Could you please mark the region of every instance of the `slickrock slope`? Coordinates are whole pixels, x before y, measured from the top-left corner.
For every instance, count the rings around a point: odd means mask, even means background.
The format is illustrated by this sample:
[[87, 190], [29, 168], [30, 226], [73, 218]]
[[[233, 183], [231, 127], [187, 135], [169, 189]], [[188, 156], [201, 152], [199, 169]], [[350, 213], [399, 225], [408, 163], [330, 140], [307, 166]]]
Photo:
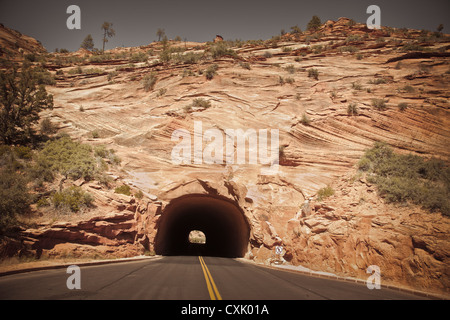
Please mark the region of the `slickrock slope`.
[[[356, 177], [355, 163], [375, 141], [384, 141], [401, 153], [410, 153], [450, 160], [449, 45], [444, 36], [431, 40], [415, 30], [367, 30], [363, 24], [349, 25], [349, 19], [342, 18], [335, 22], [329, 21], [315, 34], [288, 34], [277, 40], [247, 43], [233, 48], [237, 54], [203, 59], [191, 64], [173, 61], [164, 63], [157, 60], [163, 48], [157, 43], [142, 47], [111, 50], [109, 60], [78, 63], [84, 70], [95, 69], [81, 74], [70, 73], [75, 65], [49, 65], [48, 69], [64, 71], [56, 76], [57, 84], [46, 89], [54, 95], [55, 109], [43, 113], [65, 133], [92, 145], [104, 144], [116, 150], [122, 161], [119, 179], [144, 193], [144, 199], [120, 201], [108, 199], [114, 191], [101, 186], [95, 189], [98, 216], [112, 214], [111, 218], [94, 218], [73, 224], [55, 225], [25, 232], [30, 245], [51, 256], [66, 242], [76, 242], [78, 247], [95, 244], [95, 248], [135, 248], [127, 253], [119, 250], [118, 255], [131, 255], [146, 250], [155, 251], [155, 238], [167, 204], [183, 195], [205, 194], [232, 200], [241, 208], [250, 228], [250, 240], [245, 257], [269, 264], [274, 258], [274, 246], [283, 245], [285, 262], [317, 270], [366, 279], [368, 265], [380, 265], [383, 281], [411, 288], [448, 294], [450, 244], [448, 240], [449, 218], [438, 213], [428, 213], [418, 207], [387, 204], [377, 195], [376, 187]], [[194, 137], [194, 124], [201, 121], [203, 130], [218, 129], [225, 134], [226, 129], [279, 129], [280, 163], [278, 173], [271, 175], [261, 175], [262, 165], [189, 164], [177, 165], [172, 163], [171, 152], [178, 142], [171, 139], [174, 130], [185, 129]], [[210, 44], [172, 43], [191, 53], [207, 54]], [[331, 184], [336, 193], [322, 203], [316, 199], [317, 190]], [[130, 64], [127, 59], [117, 57], [124, 54], [150, 53], [147, 61]], [[143, 79], [154, 71], [157, 80], [152, 90], [144, 90]], [[413, 42], [416, 50], [437, 53], [426, 56], [405, 56]], [[205, 75], [205, 69], [217, 64], [215, 75], [209, 81]], [[209, 101], [211, 106], [190, 106], [197, 97]], [[385, 107], [375, 108], [373, 99], [383, 99]], [[355, 114], [349, 113], [349, 104], [356, 108]], [[309, 72], [317, 69], [318, 78]]]

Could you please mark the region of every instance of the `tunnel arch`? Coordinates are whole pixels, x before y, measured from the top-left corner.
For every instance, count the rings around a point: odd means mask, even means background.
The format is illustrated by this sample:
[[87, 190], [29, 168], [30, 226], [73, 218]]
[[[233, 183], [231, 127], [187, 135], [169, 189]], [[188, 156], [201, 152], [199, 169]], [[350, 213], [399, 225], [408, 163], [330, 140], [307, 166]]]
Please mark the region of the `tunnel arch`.
[[[157, 227], [158, 230], [155, 239], [155, 253], [161, 255], [191, 255], [196, 254], [229, 257], [243, 257], [248, 249], [250, 230], [249, 224], [242, 210], [237, 203], [227, 198], [221, 196], [200, 194], [188, 194], [172, 200], [165, 208], [161, 215]], [[203, 246], [198, 246], [189, 243], [188, 236], [191, 230], [198, 230], [203, 232], [207, 240]], [[199, 250], [193, 250], [194, 247]]]

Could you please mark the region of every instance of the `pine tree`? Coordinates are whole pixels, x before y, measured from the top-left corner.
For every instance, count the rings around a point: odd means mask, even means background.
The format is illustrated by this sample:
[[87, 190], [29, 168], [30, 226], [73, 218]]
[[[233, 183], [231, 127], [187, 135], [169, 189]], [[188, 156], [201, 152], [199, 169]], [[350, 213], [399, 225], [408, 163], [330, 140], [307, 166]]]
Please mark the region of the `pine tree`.
[[315, 14], [309, 22], [308, 22], [307, 26], [307, 30], [311, 31], [315, 31], [321, 26], [321, 22], [320, 18], [316, 15]]
[[29, 140], [33, 137], [33, 125], [37, 123], [40, 118], [39, 113], [46, 108], [53, 108], [53, 96], [47, 93], [43, 84], [39, 84], [41, 75], [33, 69], [25, 65], [19, 73], [15, 66], [11, 72], [4, 71], [0, 71], [0, 141], [5, 144], [9, 144], [20, 143]]
[[81, 48], [83, 48], [89, 50], [93, 50], [94, 46], [93, 38], [92, 38], [91, 34], [88, 34], [81, 44]]

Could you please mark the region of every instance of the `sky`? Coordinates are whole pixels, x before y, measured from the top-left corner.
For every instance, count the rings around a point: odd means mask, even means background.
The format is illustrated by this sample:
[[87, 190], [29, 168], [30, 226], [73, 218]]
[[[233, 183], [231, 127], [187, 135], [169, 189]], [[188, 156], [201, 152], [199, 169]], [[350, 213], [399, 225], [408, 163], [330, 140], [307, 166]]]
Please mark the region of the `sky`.
[[[0, 0], [0, 23], [33, 37], [40, 41], [48, 51], [64, 48], [73, 51], [77, 50], [85, 37], [91, 33], [96, 48], [102, 48], [102, 36], [101, 25], [106, 21], [111, 22], [116, 34], [106, 45], [105, 49], [146, 45], [158, 39], [155, 31], [162, 27], [170, 40], [178, 36], [189, 41], [212, 41], [216, 34], [222, 35], [225, 40], [232, 39], [268, 39], [279, 34], [282, 29], [289, 31], [291, 26], [298, 25], [303, 31], [313, 15], [318, 15], [323, 22], [345, 16], [365, 24], [370, 15], [366, 13], [368, 5], [377, 4], [381, 10], [381, 25], [402, 28], [426, 29], [434, 32], [441, 22], [444, 26], [443, 32], [450, 33], [450, 0], [336, 0], [332, 1], [316, 0], [257, 0], [158, 0], [129, 0], [125, 1], [105, 0], [33, 0]], [[66, 13], [69, 5], [79, 5], [81, 12], [81, 30], [69, 30], [65, 24], [70, 15]]]

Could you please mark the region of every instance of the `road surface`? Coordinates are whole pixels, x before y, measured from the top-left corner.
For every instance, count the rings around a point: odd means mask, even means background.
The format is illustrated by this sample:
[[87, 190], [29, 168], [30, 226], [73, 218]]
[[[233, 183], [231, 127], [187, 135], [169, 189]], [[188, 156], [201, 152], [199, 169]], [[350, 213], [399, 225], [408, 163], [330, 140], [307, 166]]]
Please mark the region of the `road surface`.
[[320, 278], [292, 272], [263, 267], [229, 258], [190, 256], [169, 256], [153, 259], [92, 266], [80, 266], [80, 289], [68, 289], [66, 282], [71, 275], [67, 273], [65, 268], [30, 272], [0, 277], [0, 299], [86, 299], [90, 300], [103, 299], [140, 299], [163, 300], [280, 300], [365, 299], [424, 299], [414, 295], [385, 288], [370, 290], [363, 284]]

